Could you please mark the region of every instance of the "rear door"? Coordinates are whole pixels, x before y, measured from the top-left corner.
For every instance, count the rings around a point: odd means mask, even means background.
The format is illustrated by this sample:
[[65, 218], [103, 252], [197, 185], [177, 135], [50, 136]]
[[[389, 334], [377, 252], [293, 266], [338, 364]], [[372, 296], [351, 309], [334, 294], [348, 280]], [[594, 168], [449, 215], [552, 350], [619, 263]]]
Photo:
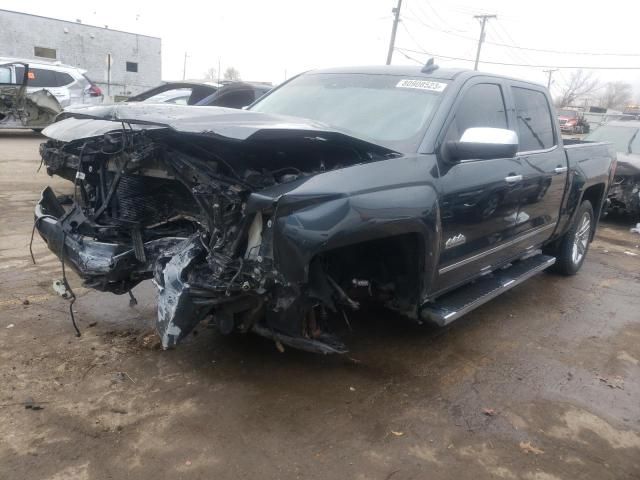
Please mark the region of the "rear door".
[[[56, 75], [56, 71], [51, 69], [40, 67], [42, 66], [33, 66], [29, 65], [27, 92], [32, 93], [36, 91], [44, 89], [50, 92], [56, 99], [62, 107], [69, 106], [69, 93], [67, 89], [58, 85], [59, 80]], [[17, 77], [24, 75], [24, 67], [20, 65], [15, 67]]]
[[519, 209], [516, 219], [516, 233], [521, 234], [530, 233], [528, 242], [532, 245], [542, 242], [550, 237], [558, 220], [567, 179], [567, 161], [564, 149], [559, 144], [559, 140], [550, 103], [544, 89], [528, 84], [513, 83], [509, 89], [515, 108], [513, 112], [519, 140], [519, 150], [518, 157], [522, 166], [523, 178]]
[[[433, 293], [451, 288], [484, 271], [489, 271], [509, 256], [519, 204], [522, 169], [517, 158], [476, 159], [466, 160], [451, 164], [440, 155], [439, 162], [441, 194], [441, 251], [438, 280]], [[478, 78], [467, 83], [462, 89], [445, 125], [444, 135], [439, 143], [459, 140], [466, 129], [473, 127], [489, 127], [515, 130], [507, 114], [505, 90], [506, 86], [501, 80], [493, 78], [485, 80]]]

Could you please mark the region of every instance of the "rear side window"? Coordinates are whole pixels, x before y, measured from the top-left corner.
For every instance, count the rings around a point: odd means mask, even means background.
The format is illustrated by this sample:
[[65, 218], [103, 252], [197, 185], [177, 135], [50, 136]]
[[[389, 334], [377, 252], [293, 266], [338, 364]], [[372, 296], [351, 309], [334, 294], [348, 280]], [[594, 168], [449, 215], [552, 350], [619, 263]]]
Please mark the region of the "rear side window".
[[[28, 73], [28, 80], [27, 85], [30, 87], [53, 87], [57, 86], [56, 73], [55, 71], [36, 68], [31, 68], [30, 66]], [[22, 79], [24, 72], [24, 67], [20, 66], [15, 66], [16, 78]]]
[[445, 141], [458, 141], [461, 137], [466, 129], [476, 127], [507, 128], [507, 120], [504, 101], [501, 87], [496, 84], [476, 84], [471, 87], [465, 92], [462, 100], [456, 109], [454, 118], [446, 134]]
[[0, 67], [0, 84], [8, 84], [12, 83], [11, 80], [11, 72], [10, 68], [6, 67]]
[[541, 92], [529, 89], [517, 87], [512, 88], [515, 103], [517, 122], [517, 131], [519, 139], [519, 151], [532, 151], [550, 148], [555, 145], [554, 138], [554, 132], [551, 111], [545, 95]]
[[255, 95], [253, 89], [244, 89], [230, 92], [225, 92], [208, 104], [210, 106], [216, 106], [239, 109], [252, 103], [255, 99]]
[[[27, 86], [34, 87], [49, 88], [66, 86], [74, 82], [74, 78], [69, 74], [52, 70], [48, 70], [29, 67]], [[24, 74], [24, 67], [20, 66], [15, 67], [16, 78], [20, 82]]]
[[59, 87], [68, 85], [74, 82], [74, 78], [70, 75], [66, 73], [60, 72], [55, 72], [55, 76], [56, 82], [55, 86]]

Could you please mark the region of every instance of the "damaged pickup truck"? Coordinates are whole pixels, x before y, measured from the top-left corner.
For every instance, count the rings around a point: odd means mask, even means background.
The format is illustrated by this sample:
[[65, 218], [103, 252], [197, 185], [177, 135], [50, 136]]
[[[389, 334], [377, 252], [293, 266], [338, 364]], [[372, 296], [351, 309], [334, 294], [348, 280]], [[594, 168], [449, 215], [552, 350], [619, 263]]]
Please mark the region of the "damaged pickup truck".
[[614, 168], [615, 151], [606, 143], [563, 145], [548, 91], [539, 85], [471, 71], [440, 69], [431, 64], [424, 68], [376, 67], [311, 71], [291, 79], [243, 111], [222, 108], [134, 104], [100, 106], [65, 112], [44, 133], [49, 139], [40, 149], [48, 174], [62, 176], [75, 184], [73, 196], [57, 196], [47, 186], [35, 210], [36, 228], [52, 250], [78, 273], [88, 287], [118, 294], [127, 293], [141, 281], [152, 278], [158, 290], [157, 329], [165, 348], [172, 347], [209, 315], [222, 333], [253, 332], [289, 346], [320, 353], [341, 353], [348, 350], [332, 327], [366, 301], [377, 302], [418, 322], [433, 322], [441, 327], [551, 265], [564, 274], [574, 274], [581, 267], [598, 221]]
[[608, 210], [612, 212], [625, 212], [635, 219], [640, 220], [640, 134], [640, 121], [613, 121], [600, 126], [584, 139], [597, 142], [607, 141], [612, 143], [617, 153], [617, 165], [614, 177], [608, 196], [609, 205]]
[[[31, 92], [27, 91], [30, 71], [28, 64], [20, 62], [14, 62], [0, 64], [0, 128], [28, 128], [39, 130], [51, 124], [62, 109], [56, 97], [46, 90], [42, 89]], [[18, 76], [21, 71], [22, 75]]]

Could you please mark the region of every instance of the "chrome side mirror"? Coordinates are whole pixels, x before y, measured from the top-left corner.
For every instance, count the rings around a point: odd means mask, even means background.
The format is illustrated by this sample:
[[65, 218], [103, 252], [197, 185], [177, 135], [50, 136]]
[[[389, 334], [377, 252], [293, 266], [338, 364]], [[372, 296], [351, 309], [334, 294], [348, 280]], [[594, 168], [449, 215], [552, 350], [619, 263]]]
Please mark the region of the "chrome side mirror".
[[446, 142], [443, 148], [446, 160], [455, 162], [463, 160], [476, 159], [513, 158], [518, 150], [518, 137], [515, 131], [506, 129], [483, 127], [473, 127], [465, 130], [459, 141], [452, 141]]

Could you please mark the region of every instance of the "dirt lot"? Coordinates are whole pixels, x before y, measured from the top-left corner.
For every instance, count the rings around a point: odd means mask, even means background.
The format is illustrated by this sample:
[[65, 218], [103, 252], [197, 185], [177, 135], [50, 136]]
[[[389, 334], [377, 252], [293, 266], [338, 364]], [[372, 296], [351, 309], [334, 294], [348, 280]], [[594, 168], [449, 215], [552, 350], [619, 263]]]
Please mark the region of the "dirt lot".
[[[225, 337], [203, 326], [174, 352], [156, 350], [150, 334], [155, 314], [153, 287], [147, 283], [134, 289], [140, 303], [131, 309], [127, 298], [85, 290], [74, 275], [69, 278], [79, 298], [75, 306], [82, 336], [74, 338], [66, 301], [52, 291], [52, 282], [60, 277], [60, 264], [37, 237], [33, 246], [38, 265], [32, 265], [28, 250], [33, 207], [43, 186], [50, 183], [60, 191], [69, 189], [62, 181], [37, 173], [39, 136], [30, 133], [0, 132], [0, 478], [5, 479], [311, 478], [400, 480], [405, 479], [639, 479], [640, 471], [640, 235], [629, 233], [629, 222], [605, 222], [580, 275], [568, 279], [543, 273], [443, 330], [413, 326], [386, 311], [364, 311], [353, 320], [350, 357], [324, 357], [288, 350], [280, 354], [271, 342], [255, 337]], [[24, 408], [29, 397], [42, 409]]]

